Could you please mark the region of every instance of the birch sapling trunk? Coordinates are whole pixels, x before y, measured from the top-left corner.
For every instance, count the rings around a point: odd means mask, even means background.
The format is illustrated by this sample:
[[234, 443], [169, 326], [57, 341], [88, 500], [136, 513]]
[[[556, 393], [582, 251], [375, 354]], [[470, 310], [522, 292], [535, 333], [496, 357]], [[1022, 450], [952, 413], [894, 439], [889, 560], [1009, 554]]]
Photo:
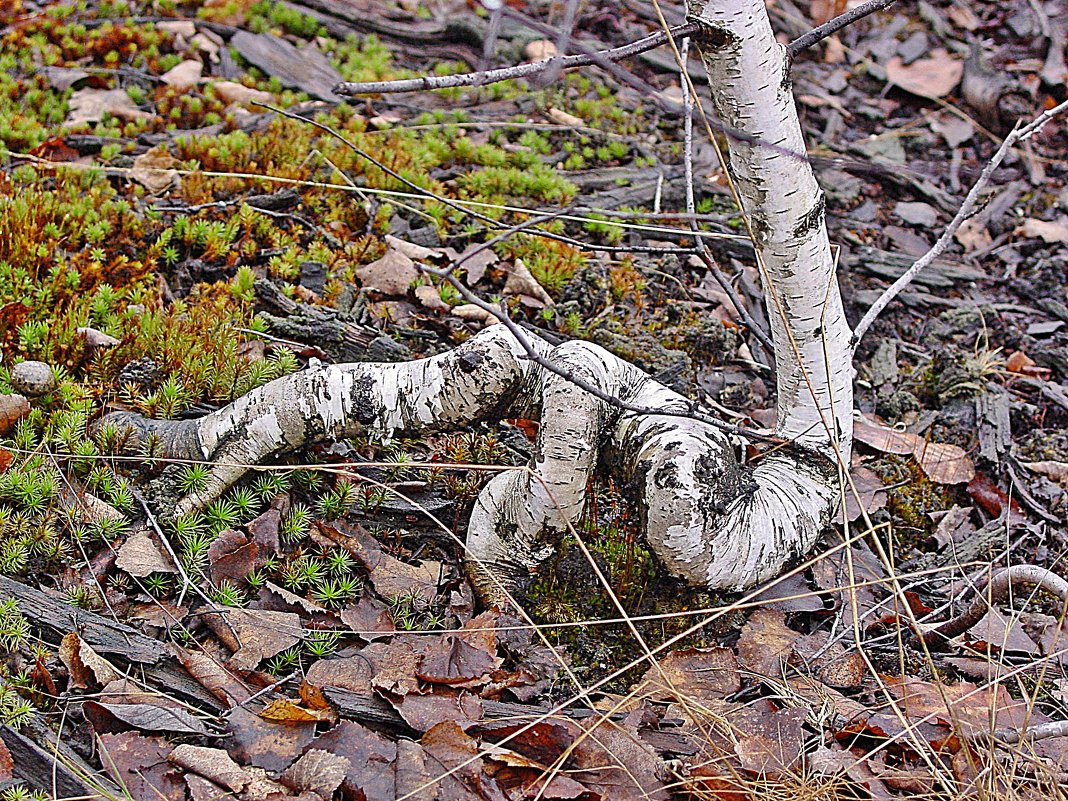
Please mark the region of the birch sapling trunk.
[[[689, 9], [704, 31], [698, 41], [711, 81], [716, 112], [730, 134], [730, 165], [753, 229], [764, 278], [778, 369], [778, 434], [796, 444], [743, 465], [738, 459], [741, 444], [712, 425], [684, 417], [623, 411], [527, 358], [525, 349], [504, 326], [491, 326], [451, 352], [412, 363], [331, 365], [280, 378], [198, 421], [155, 421], [122, 412], [110, 420], [160, 438], [169, 457], [210, 460], [213, 464], [207, 488], [178, 502], [176, 513], [191, 512], [223, 493], [252, 464], [315, 441], [368, 433], [385, 439], [459, 427], [478, 420], [537, 415], [541, 425], [529, 470], [498, 473], [479, 494], [467, 531], [467, 564], [478, 593], [487, 601], [503, 601], [582, 516], [588, 479], [602, 462], [633, 490], [649, 545], [671, 571], [692, 584], [734, 591], [774, 578], [787, 563], [812, 547], [839, 495], [837, 452], [849, 456], [852, 398], [849, 340], [824, 221], [824, 199], [810, 168], [789, 85], [785, 49], [776, 42], [761, 0], [694, 1]], [[598, 346], [576, 341], [554, 347], [530, 334], [529, 343], [544, 358], [633, 407], [685, 413], [690, 402]]]

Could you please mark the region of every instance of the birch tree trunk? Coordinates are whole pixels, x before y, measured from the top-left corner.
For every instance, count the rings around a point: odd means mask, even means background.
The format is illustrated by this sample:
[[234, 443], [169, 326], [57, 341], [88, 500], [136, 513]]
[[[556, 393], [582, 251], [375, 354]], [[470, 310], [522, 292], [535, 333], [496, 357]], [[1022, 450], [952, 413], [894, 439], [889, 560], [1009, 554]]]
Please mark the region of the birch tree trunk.
[[[315, 441], [364, 433], [386, 438], [459, 427], [479, 420], [539, 416], [541, 427], [529, 471], [500, 472], [481, 492], [468, 525], [467, 560], [477, 590], [485, 600], [498, 601], [540, 563], [584, 511], [587, 481], [601, 461], [633, 489], [649, 545], [670, 570], [691, 583], [717, 589], [742, 589], [772, 578], [789, 562], [812, 547], [839, 495], [838, 452], [849, 458], [853, 395], [848, 336], [824, 221], [824, 199], [810, 168], [789, 85], [785, 49], [776, 43], [761, 0], [692, 0], [690, 15], [704, 26], [698, 42], [711, 81], [717, 114], [730, 135], [730, 166], [752, 226], [765, 283], [778, 371], [778, 434], [796, 444], [746, 464], [739, 463], [740, 444], [709, 424], [682, 417], [624, 411], [534, 363], [504, 326], [492, 326], [449, 353], [407, 364], [351, 364], [324, 367], [277, 379], [205, 418], [184, 422], [155, 421], [123, 413], [110, 417], [141, 435], [159, 435], [169, 456], [213, 461], [209, 485], [198, 496], [181, 499], [175, 513], [191, 512], [220, 494], [241, 477], [244, 466]], [[538, 354], [630, 406], [684, 412], [690, 402], [598, 346], [578, 341], [554, 347], [532, 336]]]

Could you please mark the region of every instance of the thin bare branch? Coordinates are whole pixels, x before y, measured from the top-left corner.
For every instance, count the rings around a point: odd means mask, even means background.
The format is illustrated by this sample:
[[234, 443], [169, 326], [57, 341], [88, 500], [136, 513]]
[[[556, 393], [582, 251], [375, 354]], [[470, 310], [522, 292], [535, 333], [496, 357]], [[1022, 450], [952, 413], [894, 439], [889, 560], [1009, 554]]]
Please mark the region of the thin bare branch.
[[[668, 32], [660, 31], [625, 45], [597, 52], [560, 56], [503, 68], [445, 76], [431, 76], [391, 81], [343, 82], [334, 87], [334, 93], [343, 96], [412, 92], [449, 88], [479, 86], [509, 80], [535, 77], [544, 73], [624, 60], [664, 45], [669, 39], [682, 40], [700, 32], [700, 26], [694, 22], [687, 23], [670, 28]], [[861, 5], [835, 18], [794, 40], [787, 45], [787, 52], [791, 58], [856, 21], [892, 4], [896, 0], [869, 0]]]
[[1018, 142], [1026, 140], [1053, 118], [1068, 109], [1068, 100], [1044, 112], [1027, 125], [1017, 127], [1007, 136], [977, 179], [953, 219], [932, 247], [909, 267], [872, 305], [855, 328], [852, 339], [852, 346], [854, 350], [873, 322], [892, 300], [914, 280], [917, 275], [943, 253], [960, 227], [972, 215], [981, 194], [988, 184], [993, 173], [1000, 165], [1011, 148]]
[[[479, 72], [445, 76], [426, 76], [404, 80], [340, 83], [333, 89], [334, 93], [343, 96], [378, 93], [400, 93], [448, 88], [478, 86], [521, 78], [531, 78], [549, 70], [554, 60], [550, 58], [518, 65]], [[599, 60], [615, 62], [634, 56], [663, 45], [669, 39], [668, 35], [661, 31], [628, 44], [599, 52], [595, 55], [579, 54], [557, 57], [558, 68], [563, 70], [595, 64]], [[697, 32], [700, 28], [695, 22], [671, 29], [671, 37], [683, 38]]]
[[804, 50], [833, 35], [842, 29], [862, 18], [892, 5], [897, 0], [866, 0], [868, 1], [834, 18], [792, 41], [787, 46], [787, 52], [791, 59]]
[[[443, 204], [496, 230], [507, 229], [506, 225], [501, 222], [467, 207], [463, 204], [436, 193], [411, 181], [372, 156], [334, 128], [322, 122], [267, 104], [253, 101], [252, 105], [265, 108], [287, 118], [311, 125], [332, 136], [359, 156], [383, 171], [416, 194]], [[669, 248], [645, 246], [631, 246], [621, 247], [602, 245], [592, 245], [576, 239], [537, 228], [530, 231], [531, 234], [561, 242], [586, 252], [592, 251], [634, 253], [638, 252], [658, 254], [689, 254], [695, 252], [695, 248]]]
[[980, 585], [978, 594], [967, 609], [957, 616], [943, 623], [936, 628], [922, 634], [920, 639], [927, 645], [933, 647], [942, 646], [949, 640], [967, 631], [982, 620], [992, 606], [1005, 600], [1011, 592], [1021, 586], [1033, 586], [1044, 590], [1056, 596], [1063, 602], [1068, 603], [1068, 581], [1049, 570], [1032, 565], [1014, 565], [995, 572], [986, 583]]

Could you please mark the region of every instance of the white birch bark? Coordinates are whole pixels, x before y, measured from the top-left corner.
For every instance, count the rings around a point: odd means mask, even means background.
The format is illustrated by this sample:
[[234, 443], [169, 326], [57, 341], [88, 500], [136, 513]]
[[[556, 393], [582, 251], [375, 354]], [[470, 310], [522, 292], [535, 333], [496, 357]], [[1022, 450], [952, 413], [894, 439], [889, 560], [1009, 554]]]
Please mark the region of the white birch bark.
[[[731, 134], [731, 167], [753, 227], [765, 277], [778, 371], [778, 434], [800, 446], [742, 465], [738, 459], [739, 444], [708, 424], [682, 417], [622, 411], [526, 358], [522, 347], [503, 326], [490, 327], [449, 353], [407, 364], [352, 364], [323, 367], [282, 378], [195, 422], [153, 421], [124, 413], [110, 417], [142, 434], [160, 435], [168, 456], [213, 461], [210, 483], [197, 497], [182, 498], [175, 513], [190, 512], [222, 493], [245, 473], [245, 466], [316, 441], [367, 433], [384, 439], [460, 427], [478, 420], [538, 416], [542, 422], [529, 472], [509, 471], [494, 477], [479, 496], [467, 530], [468, 565], [481, 597], [496, 602], [549, 554], [560, 537], [582, 514], [588, 480], [598, 463], [605, 463], [633, 490], [649, 545], [672, 572], [695, 585], [734, 591], [773, 578], [787, 563], [812, 547], [839, 495], [836, 451], [848, 455], [851, 438], [852, 391], [849, 340], [825, 227], [823, 196], [812, 174], [789, 87], [785, 49], [776, 43], [761, 0], [693, 0], [690, 13], [707, 27], [699, 43], [712, 82], [718, 115]], [[603, 349], [580, 341], [554, 347], [530, 335], [540, 355], [633, 407], [684, 412], [689, 401]]]
[[697, 42], [708, 73], [717, 114], [728, 132], [731, 170], [750, 220], [765, 273], [764, 280], [777, 364], [777, 432], [786, 439], [827, 451], [833, 443], [848, 458], [852, 435], [852, 376], [850, 332], [845, 319], [826, 228], [824, 195], [813, 175], [792, 95], [786, 49], [775, 40], [763, 0], [689, 0], [690, 17], [705, 26], [705, 34]]

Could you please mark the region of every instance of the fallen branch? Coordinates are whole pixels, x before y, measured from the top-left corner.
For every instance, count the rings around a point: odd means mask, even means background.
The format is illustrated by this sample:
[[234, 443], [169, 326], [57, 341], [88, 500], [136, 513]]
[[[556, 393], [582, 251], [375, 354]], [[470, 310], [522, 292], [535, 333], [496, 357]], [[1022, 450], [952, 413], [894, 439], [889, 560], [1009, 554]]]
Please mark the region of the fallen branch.
[[944, 647], [949, 640], [962, 634], [981, 621], [993, 605], [1005, 601], [1018, 586], [1033, 586], [1053, 594], [1063, 602], [1068, 603], [1068, 581], [1047, 569], [1031, 565], [1014, 565], [995, 572], [988, 580], [979, 584], [977, 594], [968, 608], [957, 616], [922, 634], [920, 638], [929, 647]]
[[[550, 58], [503, 68], [444, 76], [424, 76], [417, 78], [388, 81], [344, 82], [336, 85], [332, 91], [339, 96], [351, 96], [365, 94], [390, 94], [453, 88], [481, 86], [508, 80], [536, 77], [553, 70], [562, 70], [621, 61], [659, 47], [671, 40], [681, 41], [698, 33], [702, 29], [699, 22], [688, 22], [671, 28], [666, 32], [660, 31], [628, 44], [606, 50]], [[896, 0], [866, 0], [868, 1], [816, 28], [791, 42], [787, 47], [787, 54], [791, 60], [799, 53], [860, 19], [892, 4]]]

